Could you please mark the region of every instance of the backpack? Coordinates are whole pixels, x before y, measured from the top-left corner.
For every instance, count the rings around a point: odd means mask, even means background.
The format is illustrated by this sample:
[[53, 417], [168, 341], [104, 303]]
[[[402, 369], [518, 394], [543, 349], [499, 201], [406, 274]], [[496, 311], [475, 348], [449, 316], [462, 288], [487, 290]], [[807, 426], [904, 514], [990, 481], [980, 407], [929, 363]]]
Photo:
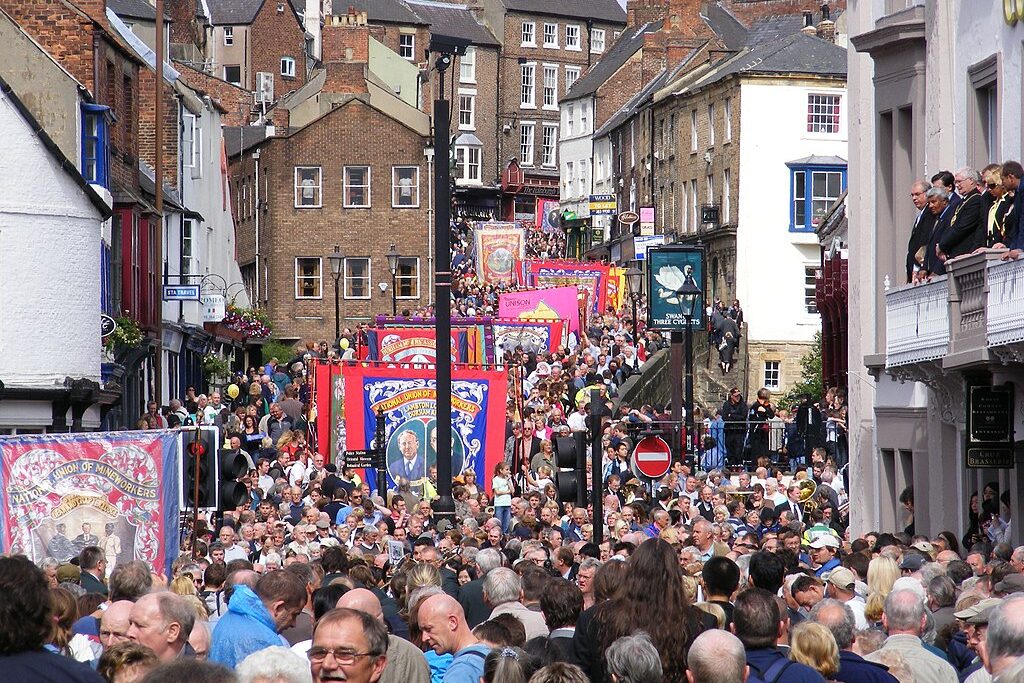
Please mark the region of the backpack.
[[795, 662], [783, 656], [774, 662], [763, 672], [755, 670], [758, 674], [758, 678], [764, 683], [775, 683], [780, 679], [787, 668]]

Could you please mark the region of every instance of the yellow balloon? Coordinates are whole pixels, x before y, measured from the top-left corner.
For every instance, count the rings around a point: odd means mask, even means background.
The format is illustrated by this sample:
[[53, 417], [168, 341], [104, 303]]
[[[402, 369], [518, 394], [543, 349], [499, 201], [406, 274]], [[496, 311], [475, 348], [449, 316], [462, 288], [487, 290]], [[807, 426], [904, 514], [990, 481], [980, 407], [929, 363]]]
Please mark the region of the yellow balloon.
[[349, 348], [350, 344], [348, 339], [343, 337], [340, 341], [339, 345], [342, 350], [346, 350]]
[[228, 386], [227, 391], [228, 396], [232, 399], [237, 398], [240, 392], [239, 388], [236, 384], [232, 384]]

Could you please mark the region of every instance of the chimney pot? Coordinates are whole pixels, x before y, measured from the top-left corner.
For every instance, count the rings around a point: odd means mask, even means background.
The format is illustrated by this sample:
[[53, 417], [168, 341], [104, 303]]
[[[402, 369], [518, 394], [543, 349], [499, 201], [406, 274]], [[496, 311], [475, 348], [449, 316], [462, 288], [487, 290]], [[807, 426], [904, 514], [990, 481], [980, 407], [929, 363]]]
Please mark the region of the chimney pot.
[[830, 9], [827, 2], [822, 4], [821, 9], [822, 21], [826, 21], [830, 20]]
[[814, 25], [813, 18], [813, 13], [809, 11], [803, 11], [804, 24], [804, 28], [811, 27]]

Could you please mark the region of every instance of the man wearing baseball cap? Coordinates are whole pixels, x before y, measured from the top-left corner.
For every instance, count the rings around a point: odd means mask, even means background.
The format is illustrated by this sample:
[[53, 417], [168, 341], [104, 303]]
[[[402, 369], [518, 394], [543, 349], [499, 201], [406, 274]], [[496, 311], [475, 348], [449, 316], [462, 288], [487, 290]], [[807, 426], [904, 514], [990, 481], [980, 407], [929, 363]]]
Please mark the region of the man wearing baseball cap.
[[813, 565], [816, 566], [815, 575], [823, 580], [828, 578], [830, 572], [841, 565], [840, 561], [836, 556], [839, 546], [838, 539], [831, 535], [821, 535], [809, 545], [811, 558]]
[[869, 628], [865, 615], [865, 602], [856, 595], [855, 590], [856, 577], [850, 569], [839, 565], [830, 573], [826, 582], [826, 597], [836, 600], [848, 606], [854, 615], [855, 625], [858, 630]]
[[964, 623], [963, 630], [967, 638], [967, 647], [978, 656], [961, 675], [965, 683], [968, 679], [973, 683], [989, 682], [992, 678], [982, 665], [985, 657], [985, 643], [989, 618], [993, 609], [1002, 603], [1002, 599], [994, 598], [989, 598], [954, 613], [955, 617]]

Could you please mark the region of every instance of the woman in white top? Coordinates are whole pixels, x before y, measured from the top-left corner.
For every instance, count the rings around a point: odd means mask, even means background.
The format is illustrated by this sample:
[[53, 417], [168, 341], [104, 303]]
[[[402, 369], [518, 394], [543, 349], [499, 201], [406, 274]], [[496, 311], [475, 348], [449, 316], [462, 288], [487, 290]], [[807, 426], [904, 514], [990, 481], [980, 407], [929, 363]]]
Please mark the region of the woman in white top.
[[510, 466], [503, 461], [496, 464], [493, 472], [492, 485], [494, 500], [495, 517], [499, 519], [502, 526], [502, 533], [507, 532], [509, 524], [513, 488], [510, 476]]

